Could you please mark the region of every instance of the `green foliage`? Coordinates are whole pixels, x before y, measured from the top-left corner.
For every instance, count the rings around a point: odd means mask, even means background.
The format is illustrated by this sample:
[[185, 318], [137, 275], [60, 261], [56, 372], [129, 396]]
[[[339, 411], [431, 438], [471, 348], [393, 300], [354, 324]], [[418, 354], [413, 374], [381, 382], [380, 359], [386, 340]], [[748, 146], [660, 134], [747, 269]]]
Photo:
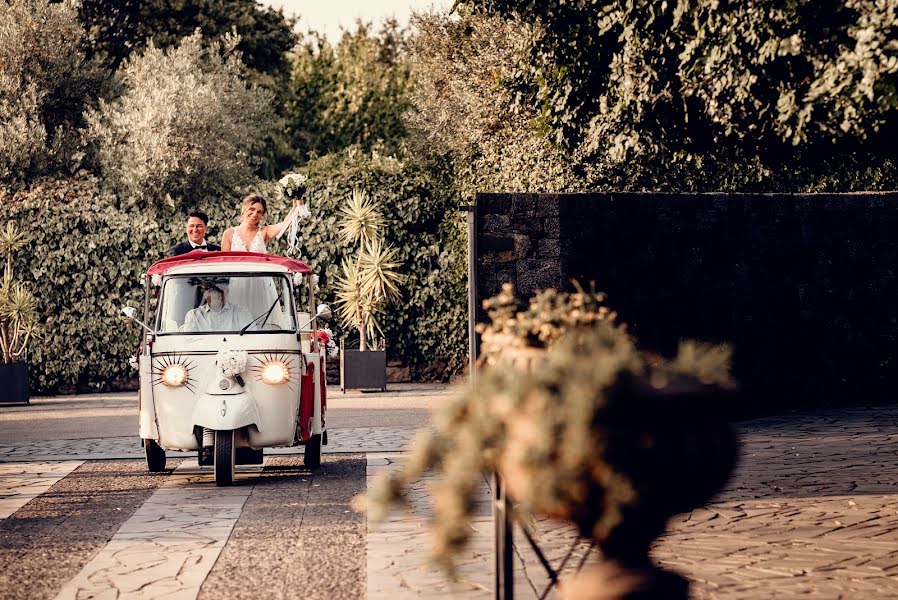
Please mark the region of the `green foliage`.
[[[496, 106], [492, 130], [485, 121], [471, 131], [423, 126], [431, 137], [448, 137], [461, 171], [471, 164], [474, 177], [491, 189], [534, 190], [623, 189], [694, 191], [845, 191], [893, 188], [898, 178], [890, 143], [896, 129], [898, 49], [895, 39], [896, 3], [853, 0], [741, 3], [720, 3], [715, 0], [682, 0], [664, 3], [573, 0], [516, 3], [505, 0], [462, 0], [457, 19], [442, 15], [425, 16], [419, 39], [411, 41], [412, 61], [425, 65], [424, 87], [415, 104], [426, 113], [463, 114], [473, 101], [458, 97], [460, 89], [475, 99], [473, 106]], [[529, 151], [540, 160], [534, 168], [513, 160]], [[489, 33], [501, 30], [502, 24], [517, 32], [499, 42]]]
[[386, 222], [366, 192], [354, 189], [348, 201], [340, 210], [339, 237], [342, 242], [355, 248], [355, 254], [344, 258], [341, 264], [342, 274], [337, 283], [336, 301], [340, 317], [344, 323], [357, 328], [360, 337], [359, 351], [367, 351], [369, 343], [374, 341], [375, 332], [380, 329], [377, 318], [385, 312], [391, 303], [396, 303], [401, 297], [399, 286], [404, 278], [396, 271], [402, 264], [396, 260], [396, 250], [383, 242]]
[[[418, 433], [406, 462], [373, 482], [368, 504], [373, 521], [381, 520], [393, 505], [402, 502], [411, 485], [431, 469], [441, 475], [433, 497], [434, 558], [451, 573], [454, 555], [470, 538], [474, 496], [484, 471], [500, 472], [517, 512], [570, 520], [604, 549], [611, 539], [636, 547], [659, 534], [667, 517], [706, 500], [726, 478], [732, 459], [725, 459], [721, 475], [702, 472], [695, 487], [680, 494], [659, 484], [677, 476], [673, 472], [679, 459], [699, 460], [703, 445], [690, 438], [699, 428], [668, 422], [658, 427], [642, 413], [652, 406], [637, 390], [644, 381], [654, 390], [709, 384], [730, 387], [729, 353], [725, 347], [689, 346], [689, 355], [671, 362], [656, 358], [647, 362], [625, 330], [602, 303], [603, 297], [593, 291], [561, 294], [549, 289], [531, 298], [528, 308], [518, 312], [516, 300], [508, 289], [485, 304], [495, 320], [483, 329], [484, 339], [494, 345], [473, 386], [467, 386], [434, 415], [434, 430]], [[643, 533], [648, 522], [648, 539], [630, 534]], [[722, 427], [709, 437], [723, 438]], [[702, 417], [690, 415], [685, 421], [699, 421]]]
[[[138, 279], [150, 264], [166, 256], [169, 246], [185, 239], [183, 214], [138, 206], [107, 191], [98, 177], [82, 171], [76, 177], [62, 180], [44, 180], [17, 194], [0, 193], [0, 222], [15, 222], [21, 227], [40, 223], [41, 239], [14, 256], [14, 267], [21, 278], [32, 281], [42, 325], [42, 337], [32, 343], [29, 353], [33, 388], [36, 393], [70, 389], [106, 389], [128, 382], [134, 375], [127, 363], [141, 337], [138, 328], [124, 324], [117, 315], [120, 305], [143, 306], [144, 291]], [[396, 246], [406, 280], [402, 287], [403, 309], [386, 313], [380, 323], [388, 340], [388, 355], [418, 369], [437, 361], [444, 364], [446, 370], [425, 375], [444, 378], [461, 369], [467, 341], [464, 233], [443, 163], [407, 165], [395, 159], [349, 150], [311, 162], [304, 172], [311, 177], [307, 197], [312, 213], [300, 234], [300, 254], [320, 277], [319, 297], [324, 301], [333, 301], [341, 260], [352, 251], [339, 242], [338, 211], [357, 184], [369, 190], [387, 219], [386, 241]], [[225, 229], [239, 223], [239, 204], [248, 187], [221, 197], [206, 198], [191, 207], [205, 211], [210, 217], [208, 241], [219, 244]], [[290, 211], [290, 203], [275, 201], [275, 181], [253, 188], [271, 198], [267, 220], [276, 223]], [[284, 240], [271, 242], [270, 252], [285, 253]]]
[[142, 51], [150, 45], [163, 49], [179, 45], [181, 38], [188, 37], [198, 29], [206, 40], [217, 40], [226, 34], [235, 33], [241, 38], [237, 49], [243, 56], [253, 82], [277, 92], [285, 87], [290, 71], [288, 53], [297, 41], [293, 32], [294, 20], [284, 16], [283, 11], [263, 6], [253, 0], [191, 0], [175, 2], [168, 0], [81, 0], [78, 7], [79, 18], [91, 36], [89, 50], [103, 60], [114, 71], [134, 53]]
[[81, 47], [86, 37], [78, 22], [72, 2], [51, 3], [46, 0], [13, 0], [0, 3], [0, 185], [13, 183], [60, 170], [64, 172], [78, 168], [84, 156], [80, 138], [84, 109], [95, 102], [104, 78], [104, 74], [87, 60]]
[[403, 56], [404, 38], [395, 20], [386, 21], [377, 35], [371, 32], [370, 26], [360, 23], [354, 32], [346, 31], [335, 45], [313, 33], [295, 52], [290, 97], [285, 106], [286, 129], [300, 162], [357, 144], [367, 151], [378, 145], [387, 152], [396, 153], [406, 132], [402, 116], [408, 105], [409, 72]]
[[[400, 307], [386, 312], [378, 321], [386, 337], [388, 355], [418, 370], [435, 362], [444, 364], [443, 370], [425, 375], [445, 378], [461, 369], [467, 344], [465, 237], [462, 214], [457, 211], [450, 170], [445, 160], [413, 161], [407, 155], [399, 159], [375, 152], [365, 153], [355, 146], [311, 161], [302, 171], [310, 178], [306, 199], [313, 216], [301, 224], [299, 254], [320, 276], [320, 294], [326, 301], [334, 301], [342, 260], [353, 256], [353, 250], [339, 240], [339, 210], [351, 197], [354, 189], [366, 189], [387, 223], [383, 241], [397, 249], [393, 262], [401, 263], [405, 281], [400, 287], [403, 299]], [[284, 252], [280, 242], [269, 249], [274, 252]], [[345, 336], [351, 332], [338, 327], [336, 333]]]
[[[0, 222], [18, 223], [19, 228], [40, 226], [41, 236], [13, 258], [17, 277], [30, 282], [38, 303], [42, 336], [31, 344], [29, 355], [32, 389], [37, 393], [78, 389], [106, 389], [124, 384], [135, 376], [126, 359], [134, 353], [141, 335], [139, 329], [120, 320], [118, 310], [122, 304], [143, 307], [144, 289], [139, 283], [139, 277], [151, 263], [166, 256], [169, 246], [185, 239], [184, 218], [181, 214], [134, 208], [104, 190], [98, 177], [82, 172], [75, 177], [62, 180], [44, 180], [17, 194], [0, 194]], [[214, 198], [196, 206], [210, 215], [210, 241], [219, 242], [225, 228], [238, 222], [240, 196], [235, 194], [230, 201]]]
[[226, 35], [224, 45], [213, 43], [207, 47], [198, 33], [183, 39], [179, 47], [162, 50], [152, 46], [126, 64], [120, 74], [126, 92], [111, 102], [101, 102], [99, 109], [90, 115], [91, 135], [96, 140], [103, 173], [123, 196], [143, 205], [168, 203], [172, 207], [191, 206], [206, 198], [223, 197], [254, 181], [251, 157], [277, 125], [269, 94], [245, 83], [239, 54], [234, 49], [237, 39]]
[[16, 227], [15, 223], [9, 221], [0, 235], [0, 253], [6, 258], [2, 284], [0, 284], [0, 349], [5, 364], [26, 358], [30, 340], [37, 332], [37, 300], [29, 288], [22, 282], [16, 280], [14, 275], [13, 258], [16, 252], [26, 247], [31, 240], [27, 234]]

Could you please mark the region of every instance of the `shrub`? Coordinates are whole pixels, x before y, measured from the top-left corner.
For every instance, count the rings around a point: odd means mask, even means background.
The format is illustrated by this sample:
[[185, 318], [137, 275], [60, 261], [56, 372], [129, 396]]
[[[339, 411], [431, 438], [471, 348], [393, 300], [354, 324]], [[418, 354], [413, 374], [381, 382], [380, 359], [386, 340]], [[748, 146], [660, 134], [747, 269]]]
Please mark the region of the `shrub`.
[[12, 0], [0, 3], [0, 183], [10, 183], [30, 179], [57, 169], [67, 170], [79, 166], [84, 155], [80, 146], [84, 110], [96, 97], [105, 78], [102, 71], [86, 60], [81, 48], [86, 36], [77, 19], [77, 13], [72, 2], [51, 3], [46, 0]]
[[[396, 262], [402, 264], [401, 274], [407, 277], [400, 289], [403, 301], [378, 319], [386, 337], [388, 356], [412, 367], [416, 378], [445, 378], [461, 369], [467, 345], [466, 305], [467, 301], [465, 250], [466, 234], [451, 180], [451, 174], [445, 160], [413, 161], [407, 156], [400, 159], [384, 156], [377, 152], [365, 153], [353, 146], [345, 150], [312, 161], [302, 170], [310, 179], [306, 197], [313, 216], [301, 224], [298, 253], [320, 276], [321, 297], [333, 302], [342, 259], [352, 254], [340, 241], [338, 232], [339, 210], [351, 197], [353, 189], [362, 190], [370, 196], [388, 222], [383, 241], [397, 249]], [[337, 333], [345, 335], [353, 331], [353, 327], [337, 323]], [[284, 242], [269, 247], [274, 251], [283, 251]], [[429, 365], [437, 365], [436, 370], [424, 372]]]
[[99, 160], [105, 176], [109, 178], [122, 197], [144, 205], [168, 203], [172, 207], [195, 205], [204, 199], [224, 196], [253, 182], [253, 154], [277, 125], [269, 93], [248, 85], [244, 80], [244, 68], [234, 48], [239, 39], [227, 35], [223, 43], [212, 43], [206, 49], [198, 33], [183, 40], [177, 48], [161, 50], [151, 46], [141, 55], [133, 58], [122, 70], [121, 77], [126, 90], [122, 96], [110, 102], [101, 102], [99, 109], [90, 114], [92, 136], [97, 142]]
[[[185, 239], [183, 214], [168, 211], [138, 210], [103, 188], [98, 178], [83, 171], [71, 178], [39, 181], [26, 190], [15, 194], [0, 193], [0, 222], [11, 222], [40, 228], [41, 234], [25, 251], [15, 254], [13, 267], [17, 276], [29, 281], [40, 303], [38, 309], [42, 316], [41, 337], [30, 344], [31, 386], [37, 394], [58, 391], [112, 389], [130, 385], [135, 375], [126, 362], [140, 339], [140, 330], [121, 322], [118, 311], [121, 304], [143, 307], [144, 290], [139, 283], [139, 277], [151, 263], [166, 256], [169, 246]], [[210, 241], [219, 242], [225, 228], [238, 222], [240, 195], [231, 193], [230, 199], [210, 199], [196, 207], [210, 215]], [[273, 219], [279, 215], [274, 208]]]
[[464, 0], [456, 3], [454, 15], [434, 13], [421, 17], [409, 46], [416, 84], [412, 99], [423, 117], [415, 121], [428, 139], [440, 141], [452, 151], [462, 188], [495, 191], [617, 190], [781, 192], [878, 190], [895, 188], [898, 173], [891, 148], [898, 67], [894, 37], [894, 7], [889, 3], [849, 0], [826, 0], [822, 9], [813, 3], [721, 3], [714, 0], [659, 4], [557, 0], [521, 3], [504, 0]]

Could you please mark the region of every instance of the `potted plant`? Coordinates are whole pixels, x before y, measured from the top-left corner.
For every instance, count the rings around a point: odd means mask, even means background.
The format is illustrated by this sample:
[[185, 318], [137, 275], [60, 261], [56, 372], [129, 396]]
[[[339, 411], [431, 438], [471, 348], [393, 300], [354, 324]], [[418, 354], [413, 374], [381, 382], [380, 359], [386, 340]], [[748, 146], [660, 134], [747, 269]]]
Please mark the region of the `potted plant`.
[[387, 223], [369, 195], [361, 190], [353, 190], [350, 199], [340, 211], [339, 232], [341, 242], [355, 248], [355, 252], [342, 260], [342, 274], [336, 282], [336, 301], [339, 316], [344, 324], [351, 325], [359, 334], [359, 350], [350, 349], [341, 344], [341, 389], [386, 389], [386, 352], [384, 347], [371, 344], [377, 332], [384, 336], [377, 320], [389, 304], [400, 299], [401, 293], [398, 286], [404, 278], [397, 270], [400, 266], [395, 249], [384, 242], [382, 233]]
[[480, 328], [483, 352], [477, 380], [434, 418], [434, 430], [420, 433], [401, 468], [377, 480], [367, 503], [375, 521], [402, 498], [409, 485], [430, 469], [443, 475], [434, 493], [433, 519], [435, 558], [451, 572], [453, 553], [466, 542], [470, 533], [469, 512], [482, 471], [499, 473], [518, 514], [541, 514], [574, 522], [581, 534], [596, 541], [605, 560], [598, 589], [619, 589], [621, 599], [638, 590], [652, 593], [641, 597], [686, 598], [688, 583], [680, 576], [660, 570], [649, 561], [649, 546], [670, 517], [706, 502], [726, 481], [736, 460], [736, 437], [718, 410], [731, 391], [728, 347], [684, 342], [672, 361], [641, 352], [613, 312], [603, 306], [603, 296], [592, 291], [561, 294], [551, 290], [537, 294], [525, 310], [519, 310], [509, 287], [486, 303], [493, 323]]
[[25, 233], [18, 230], [13, 222], [7, 222], [5, 229], [0, 230], [0, 251], [6, 258], [3, 280], [0, 286], [0, 348], [3, 360], [0, 366], [0, 403], [29, 403], [29, 394], [27, 355], [28, 345], [37, 332], [37, 300], [25, 284], [15, 280], [13, 272], [13, 254], [27, 245], [31, 239]]

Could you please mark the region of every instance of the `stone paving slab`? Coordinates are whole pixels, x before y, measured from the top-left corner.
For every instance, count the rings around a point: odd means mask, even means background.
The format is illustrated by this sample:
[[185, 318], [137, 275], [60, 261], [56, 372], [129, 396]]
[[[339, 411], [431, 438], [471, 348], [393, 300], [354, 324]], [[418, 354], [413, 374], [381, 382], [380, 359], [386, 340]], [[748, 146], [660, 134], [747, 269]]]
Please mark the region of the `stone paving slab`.
[[[452, 582], [430, 559], [429, 550], [433, 545], [428, 523], [431, 513], [431, 488], [440, 481], [435, 475], [427, 475], [412, 484], [407, 496], [411, 508], [407, 512], [393, 511], [384, 523], [370, 523], [367, 544], [368, 600], [387, 600], [410, 598], [445, 598], [486, 599], [493, 597], [494, 563], [494, 527], [492, 515], [492, 494], [488, 478], [484, 476], [477, 491], [471, 524], [472, 532], [470, 543], [456, 558], [458, 581]], [[597, 557], [597, 553], [590, 553], [590, 543], [580, 539], [571, 524], [536, 517], [530, 524], [532, 534], [552, 566], [567, 575], [577, 570], [588, 556]], [[550, 583], [548, 575], [522, 534], [520, 528], [516, 527], [514, 541], [515, 598], [540, 598]], [[368, 454], [368, 478], [369, 487], [373, 479], [385, 471], [396, 467], [401, 457], [390, 454]], [[550, 591], [549, 598], [556, 597]]]
[[[122, 436], [124, 437], [59, 440], [9, 445], [0, 445], [0, 463], [76, 460], [111, 460], [144, 458], [144, 451], [137, 436]], [[332, 454], [341, 453], [400, 452], [406, 449], [418, 429], [409, 428], [359, 427], [355, 428], [334, 429], [328, 431], [328, 444], [322, 447], [323, 453]], [[265, 455], [288, 455], [304, 453], [304, 446], [288, 448], [265, 448]], [[170, 452], [166, 455], [173, 458], [196, 457], [196, 452]]]
[[50, 462], [15, 464], [0, 464], [0, 519], [6, 519], [29, 501], [39, 496], [82, 464], [83, 461], [65, 461], [63, 462]]
[[211, 473], [185, 461], [170, 477], [119, 529], [102, 551], [82, 569], [78, 575], [64, 586], [57, 596], [58, 600], [90, 598], [169, 598], [193, 600], [224, 546], [253, 488], [249, 485], [239, 486], [239, 472], [236, 486], [216, 487]]
[[0, 519], [0, 600], [44, 600], [51, 598], [103, 549], [118, 530], [169, 477], [168, 473], [148, 473], [142, 461], [127, 460], [123, 461], [85, 461], [74, 471], [5, 519]]

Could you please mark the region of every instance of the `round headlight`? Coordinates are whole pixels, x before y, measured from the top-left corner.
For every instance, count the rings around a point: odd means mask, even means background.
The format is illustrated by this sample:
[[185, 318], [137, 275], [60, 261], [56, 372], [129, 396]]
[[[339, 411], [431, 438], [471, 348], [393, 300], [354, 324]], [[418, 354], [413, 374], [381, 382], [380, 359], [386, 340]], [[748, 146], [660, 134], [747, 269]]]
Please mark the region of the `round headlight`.
[[282, 362], [278, 361], [273, 361], [264, 365], [261, 374], [262, 381], [268, 384], [279, 384], [288, 380], [290, 376], [289, 368]]
[[187, 370], [182, 364], [172, 364], [165, 367], [161, 373], [161, 377], [162, 383], [168, 386], [177, 387], [185, 384], [187, 380]]

